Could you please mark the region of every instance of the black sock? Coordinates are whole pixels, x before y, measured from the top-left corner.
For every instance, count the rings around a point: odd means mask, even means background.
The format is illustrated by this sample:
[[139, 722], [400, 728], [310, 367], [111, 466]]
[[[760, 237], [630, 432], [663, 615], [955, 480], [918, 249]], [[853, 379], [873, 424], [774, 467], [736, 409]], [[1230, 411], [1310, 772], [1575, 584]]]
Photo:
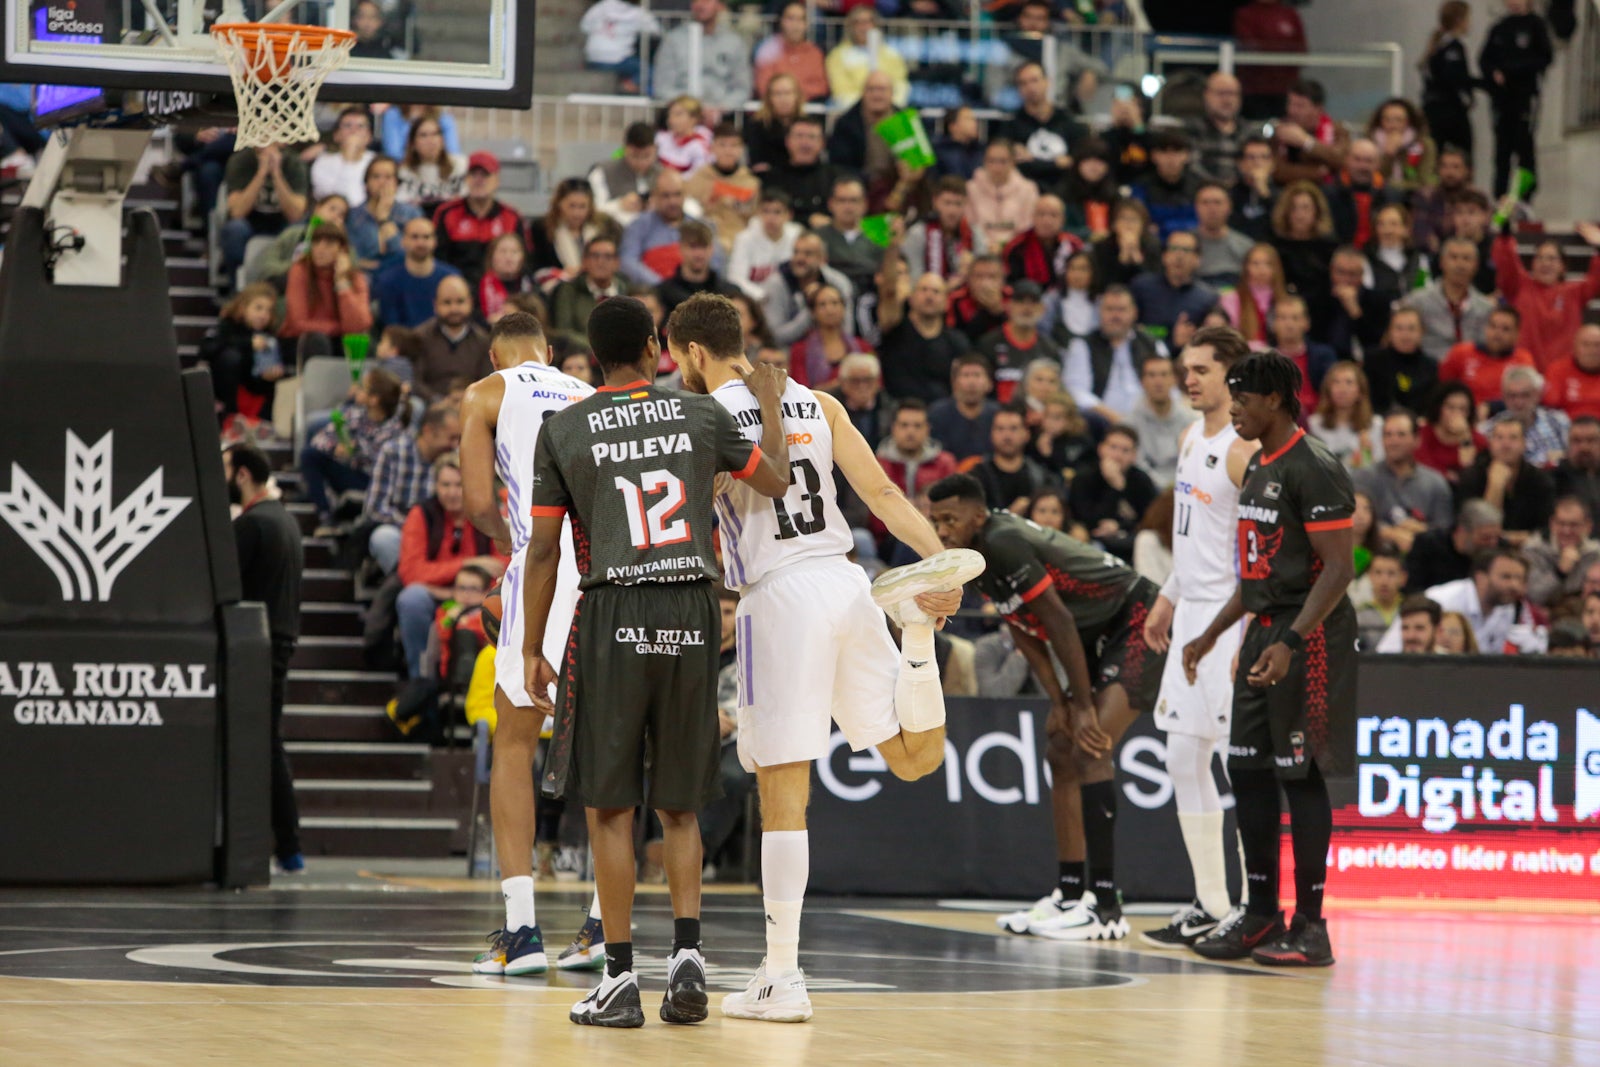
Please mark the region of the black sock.
[[1116, 902], [1114, 878], [1114, 835], [1116, 808], [1115, 782], [1108, 780], [1103, 782], [1087, 783], [1080, 787], [1090, 886], [1100, 903], [1110, 905]]
[[1085, 887], [1084, 865], [1081, 861], [1059, 861], [1058, 885], [1063, 901], [1075, 901], [1081, 898]]
[[633, 947], [631, 941], [618, 942], [608, 941], [606, 945], [607, 973], [609, 977], [615, 977], [632, 970], [633, 962]]
[[701, 933], [701, 922], [699, 918], [680, 918], [674, 917], [674, 938], [672, 948], [673, 953], [682, 949], [698, 949], [700, 945]]
[[1296, 913], [1314, 921], [1322, 919], [1322, 906], [1326, 876], [1326, 858], [1331, 838], [1332, 824], [1331, 804], [1325, 783], [1316, 764], [1312, 763], [1306, 778], [1282, 783], [1289, 807], [1295, 869]]
[[1230, 777], [1236, 804], [1236, 812], [1248, 879], [1248, 912], [1255, 916], [1272, 917], [1278, 913], [1280, 808], [1276, 776], [1271, 770], [1230, 768]]

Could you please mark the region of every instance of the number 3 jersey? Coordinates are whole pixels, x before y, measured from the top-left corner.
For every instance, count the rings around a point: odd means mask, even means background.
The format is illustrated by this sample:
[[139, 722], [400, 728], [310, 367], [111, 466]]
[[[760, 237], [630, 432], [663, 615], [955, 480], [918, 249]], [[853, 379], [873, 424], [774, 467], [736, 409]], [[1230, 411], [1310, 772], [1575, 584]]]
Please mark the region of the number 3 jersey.
[[1269, 456], [1259, 452], [1251, 459], [1239, 497], [1237, 537], [1243, 608], [1249, 613], [1274, 613], [1302, 607], [1323, 566], [1310, 540], [1310, 533], [1353, 526], [1354, 500], [1351, 478], [1340, 462], [1321, 442], [1297, 429], [1288, 443]]
[[[749, 588], [771, 573], [803, 559], [821, 557], [843, 558], [853, 549], [853, 535], [837, 504], [834, 476], [833, 439], [822, 404], [811, 390], [790, 380], [781, 401], [791, 469], [791, 485], [786, 495], [778, 501], [762, 496], [743, 484], [717, 496], [716, 505], [722, 536], [725, 585], [737, 590]], [[758, 441], [763, 430], [758, 400], [742, 382], [734, 380], [715, 390], [712, 396], [732, 417], [742, 433], [751, 441]]]
[[601, 387], [593, 395], [551, 416], [536, 441], [531, 513], [533, 517], [571, 515], [582, 588], [716, 579], [719, 575], [712, 546], [712, 502], [715, 474], [726, 471], [741, 479], [752, 474], [760, 460], [761, 450], [741, 433], [728, 411], [708, 397], [655, 387], [642, 380], [624, 387]]

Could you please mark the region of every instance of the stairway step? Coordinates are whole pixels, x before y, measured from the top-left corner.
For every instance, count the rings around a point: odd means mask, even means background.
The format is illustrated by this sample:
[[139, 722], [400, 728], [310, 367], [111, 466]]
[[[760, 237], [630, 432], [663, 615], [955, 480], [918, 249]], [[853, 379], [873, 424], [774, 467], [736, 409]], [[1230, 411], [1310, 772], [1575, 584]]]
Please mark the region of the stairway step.
[[295, 518], [299, 525], [303, 537], [312, 535], [317, 525], [317, 516], [315, 507], [303, 501], [291, 501], [285, 505], [286, 510]]
[[325, 568], [308, 568], [302, 574], [302, 594], [304, 598], [320, 601], [354, 601], [354, 586], [353, 577], [348, 570]]
[[287, 703], [304, 704], [334, 704], [380, 706], [395, 696], [401, 682], [393, 673], [380, 671], [318, 669], [290, 669], [287, 683]]
[[331, 816], [310, 816], [301, 819], [302, 846], [305, 853], [311, 855], [402, 857], [447, 857], [452, 854], [452, 841], [460, 829], [459, 820], [446, 818], [386, 818]]
[[308, 536], [303, 536], [302, 540], [304, 556], [304, 566], [315, 568], [330, 568], [336, 563], [337, 543], [333, 538]]
[[283, 729], [285, 738], [298, 741], [348, 741], [381, 742], [398, 740], [400, 736], [382, 706], [352, 705], [286, 705]]
[[361, 604], [308, 601], [301, 604], [300, 617], [302, 634], [310, 636], [345, 636], [360, 635], [363, 630], [363, 610]]
[[284, 745], [296, 778], [368, 779], [402, 779], [431, 780], [429, 745], [404, 742], [286, 741]]
[[291, 664], [291, 669], [315, 669], [360, 670], [364, 667], [362, 637], [353, 635], [306, 635], [299, 640]]
[[338, 817], [351, 818], [410, 818], [428, 815], [433, 800], [434, 786], [430, 780], [357, 778], [353, 779], [302, 779], [295, 782], [295, 792], [302, 814], [302, 826], [306, 818]]
[[205, 285], [183, 285], [169, 284], [169, 299], [175, 316], [210, 317], [214, 322], [220, 309], [220, 304], [215, 290]]

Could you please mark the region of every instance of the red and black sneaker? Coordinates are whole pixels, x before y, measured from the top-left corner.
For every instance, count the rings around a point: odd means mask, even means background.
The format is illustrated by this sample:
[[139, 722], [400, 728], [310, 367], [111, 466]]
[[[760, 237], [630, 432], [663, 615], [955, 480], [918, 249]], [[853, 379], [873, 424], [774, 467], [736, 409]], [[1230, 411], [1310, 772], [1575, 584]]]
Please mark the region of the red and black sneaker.
[[1251, 958], [1259, 964], [1270, 966], [1301, 967], [1325, 967], [1335, 964], [1325, 920], [1310, 920], [1296, 913], [1287, 932], [1276, 938], [1262, 943], [1251, 952]]
[[1238, 908], [1214, 930], [1191, 945], [1192, 949], [1205, 958], [1215, 960], [1241, 960], [1249, 958], [1256, 947], [1279, 938], [1286, 932], [1281, 913], [1261, 917]]

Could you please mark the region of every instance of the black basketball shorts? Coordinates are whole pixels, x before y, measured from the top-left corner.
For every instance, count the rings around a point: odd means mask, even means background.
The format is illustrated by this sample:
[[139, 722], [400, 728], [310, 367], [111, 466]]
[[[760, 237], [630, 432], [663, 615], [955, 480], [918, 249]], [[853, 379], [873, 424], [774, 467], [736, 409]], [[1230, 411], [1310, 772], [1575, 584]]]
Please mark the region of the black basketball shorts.
[[1089, 657], [1092, 683], [1097, 692], [1112, 684], [1122, 684], [1132, 705], [1140, 713], [1152, 711], [1156, 704], [1165, 663], [1165, 653], [1154, 652], [1145, 642], [1143, 630], [1150, 609], [1160, 590], [1152, 583], [1142, 578], [1130, 592], [1120, 612], [1095, 634], [1084, 635], [1085, 650]]
[[547, 794], [572, 799], [590, 808], [621, 809], [645, 804], [652, 809], [697, 812], [721, 794], [719, 774], [721, 743], [716, 697], [719, 669], [720, 609], [709, 581], [685, 583], [653, 583], [628, 586], [602, 585], [585, 591], [575, 614], [556, 698], [556, 717], [543, 788]]
[[1261, 653], [1291, 627], [1300, 610], [1296, 608], [1251, 619], [1243, 639], [1235, 681], [1229, 767], [1275, 770], [1280, 779], [1305, 778], [1314, 760], [1325, 776], [1339, 773], [1343, 764], [1331, 741], [1346, 734], [1355, 709], [1357, 668], [1355, 611], [1346, 597], [1293, 654], [1288, 674], [1273, 686], [1259, 688], [1249, 684], [1248, 675]]

